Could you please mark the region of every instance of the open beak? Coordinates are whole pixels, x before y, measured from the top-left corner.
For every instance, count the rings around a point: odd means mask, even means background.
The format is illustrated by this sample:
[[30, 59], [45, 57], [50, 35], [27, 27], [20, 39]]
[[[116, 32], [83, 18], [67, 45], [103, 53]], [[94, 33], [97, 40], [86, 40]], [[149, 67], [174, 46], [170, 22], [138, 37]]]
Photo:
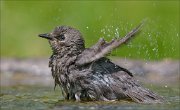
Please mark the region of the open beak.
[[44, 38], [49, 39], [47, 40], [52, 40], [52, 39], [49, 34], [45, 33], [47, 34], [40, 34], [37, 36]]

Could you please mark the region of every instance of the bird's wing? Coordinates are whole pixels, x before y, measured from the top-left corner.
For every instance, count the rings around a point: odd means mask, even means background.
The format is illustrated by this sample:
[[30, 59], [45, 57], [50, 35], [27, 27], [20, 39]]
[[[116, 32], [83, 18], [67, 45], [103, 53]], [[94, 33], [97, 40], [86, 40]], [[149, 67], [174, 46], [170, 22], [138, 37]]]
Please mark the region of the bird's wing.
[[93, 46], [90, 48], [84, 50], [78, 57], [76, 61], [76, 65], [83, 65], [89, 63], [90, 63], [99, 59], [103, 57], [109, 53], [114, 49], [120, 46], [128, 41], [133, 36], [139, 31], [143, 24], [143, 22], [140, 24], [126, 35], [126, 36], [121, 39], [113, 39], [112, 41], [108, 42], [107, 42], [102, 38], [100, 38], [98, 42]]
[[103, 97], [109, 100], [126, 98], [130, 98], [136, 102], [141, 103], [159, 103], [163, 102], [163, 98], [159, 96], [151, 91], [143, 87], [137, 82], [129, 71], [117, 65], [116, 65], [106, 58], [102, 58], [92, 64], [94, 65], [92, 66], [93, 74], [93, 78], [91, 81], [92, 84], [96, 87], [98, 87], [101, 92]]
[[117, 65], [113, 63], [107, 58], [103, 57], [104, 58], [101, 58], [93, 63], [90, 65], [92, 65], [92, 69], [94, 73], [109, 74], [115, 73], [121, 71], [123, 71], [127, 73], [128, 74], [130, 75], [128, 76], [133, 76], [131, 72], [124, 68], [119, 66], [120, 65]]
[[[122, 89], [124, 87], [123, 85], [123, 81], [121, 80], [125, 80], [128, 78], [132, 78], [132, 73], [131, 73], [127, 70], [113, 63], [108, 59], [104, 57], [90, 64], [85, 65], [85, 67], [89, 68], [90, 70], [88, 74], [85, 74], [88, 72], [85, 72], [82, 74], [81, 75], [79, 71], [78, 74], [78, 75], [73, 76], [73, 78], [77, 78], [75, 82], [79, 81], [81, 86], [87, 90], [87, 96], [88, 96], [93, 99], [95, 98], [97, 100], [115, 100], [120, 98], [126, 98], [128, 97], [124, 92]], [[117, 79], [120, 77], [122, 77], [121, 79]], [[122, 76], [126, 75], [125, 76], [125, 77]], [[76, 85], [78, 85], [77, 83]], [[83, 67], [84, 69], [84, 66]], [[116, 76], [117, 75], [119, 76]]]

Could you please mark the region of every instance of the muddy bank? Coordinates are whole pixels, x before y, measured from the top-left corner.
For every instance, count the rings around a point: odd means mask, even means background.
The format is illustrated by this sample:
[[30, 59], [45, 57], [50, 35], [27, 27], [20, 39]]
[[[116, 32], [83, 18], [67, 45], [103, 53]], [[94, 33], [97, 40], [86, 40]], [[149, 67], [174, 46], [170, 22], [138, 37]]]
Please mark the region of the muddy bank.
[[[54, 85], [54, 82], [51, 76], [50, 68], [48, 66], [48, 58], [34, 59], [21, 59], [5, 58], [1, 58], [0, 74], [1, 76], [1, 85], [14, 85], [18, 84], [29, 85]], [[160, 61], [148, 61], [134, 60], [117, 58], [113, 58], [113, 62], [122, 67], [124, 67], [131, 71], [137, 79], [144, 83], [148, 83], [163, 84], [167, 85], [169, 84], [178, 83], [179, 81], [179, 69], [180, 65], [179, 64], [179, 60], [175, 60], [167, 59]]]

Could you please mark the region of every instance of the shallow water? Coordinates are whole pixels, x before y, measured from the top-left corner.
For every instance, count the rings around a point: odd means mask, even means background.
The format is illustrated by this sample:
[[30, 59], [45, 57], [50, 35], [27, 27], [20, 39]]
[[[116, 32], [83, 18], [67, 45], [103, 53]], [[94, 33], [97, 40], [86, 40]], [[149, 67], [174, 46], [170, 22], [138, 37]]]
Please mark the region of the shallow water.
[[161, 95], [165, 98], [166, 102], [162, 104], [138, 104], [134, 102], [122, 100], [123, 101], [105, 102], [97, 102], [99, 101], [91, 102], [80, 102], [68, 101], [64, 101], [59, 88], [57, 88], [54, 92], [53, 87], [47, 86], [11, 86], [1, 87], [0, 101], [1, 109], [2, 110], [60, 110], [72, 110], [76, 109], [84, 110], [82, 109], [91, 110], [97, 109], [100, 110], [132, 110], [136, 109], [149, 110], [155, 109], [168, 110], [178, 110], [180, 109], [179, 104], [180, 103], [179, 90], [178, 86], [169, 87], [165, 86], [154, 86], [147, 85], [145, 86]]

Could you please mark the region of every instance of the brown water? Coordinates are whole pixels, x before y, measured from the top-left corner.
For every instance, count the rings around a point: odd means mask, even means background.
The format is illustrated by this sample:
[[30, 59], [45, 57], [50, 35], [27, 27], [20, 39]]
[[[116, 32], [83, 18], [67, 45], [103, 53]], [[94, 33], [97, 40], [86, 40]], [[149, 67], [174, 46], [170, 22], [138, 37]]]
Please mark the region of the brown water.
[[1, 85], [1, 89], [0, 100], [1, 110], [75, 110], [79, 109], [82, 110], [84, 109], [89, 110], [97, 110], [95, 109], [102, 110], [135, 110], [133, 109], [150, 110], [155, 109], [160, 110], [158, 109], [165, 110], [179, 110], [180, 108], [179, 102], [180, 104], [179, 90], [178, 86], [168, 87], [170, 86], [163, 86], [147, 85], [145, 86], [149, 88], [154, 91], [155, 91], [161, 95], [165, 98], [166, 102], [162, 104], [140, 104], [133, 102], [122, 100], [123, 101], [107, 102], [96, 101], [94, 102], [82, 102], [68, 101], [64, 101], [59, 88], [58, 88], [54, 91], [52, 86], [26, 86], [19, 85], [15, 86], [10, 86], [2, 87]]

